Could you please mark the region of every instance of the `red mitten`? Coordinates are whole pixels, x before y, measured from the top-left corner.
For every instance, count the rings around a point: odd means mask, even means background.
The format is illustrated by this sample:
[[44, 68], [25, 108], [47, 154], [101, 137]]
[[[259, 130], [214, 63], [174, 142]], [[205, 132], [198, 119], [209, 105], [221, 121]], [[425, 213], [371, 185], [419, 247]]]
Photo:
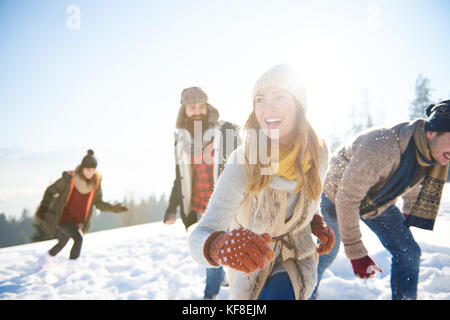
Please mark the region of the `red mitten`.
[[377, 273], [375, 272], [382, 272], [382, 270], [369, 256], [365, 256], [365, 257], [358, 259], [352, 259], [351, 262], [354, 272], [356, 276], [362, 279], [366, 279], [371, 278]]
[[317, 247], [317, 252], [320, 254], [328, 254], [332, 249], [335, 243], [335, 237], [334, 233], [330, 227], [325, 223], [322, 216], [315, 214], [311, 223], [311, 230], [314, 235], [319, 239], [320, 243]]
[[275, 255], [273, 251], [268, 245], [271, 240], [271, 236], [266, 233], [259, 235], [247, 229], [241, 227], [227, 233], [223, 232], [215, 232], [209, 237], [205, 243], [204, 250], [204, 256], [212, 265], [223, 265], [246, 273], [250, 273], [258, 269], [263, 269], [267, 261], [272, 261]]

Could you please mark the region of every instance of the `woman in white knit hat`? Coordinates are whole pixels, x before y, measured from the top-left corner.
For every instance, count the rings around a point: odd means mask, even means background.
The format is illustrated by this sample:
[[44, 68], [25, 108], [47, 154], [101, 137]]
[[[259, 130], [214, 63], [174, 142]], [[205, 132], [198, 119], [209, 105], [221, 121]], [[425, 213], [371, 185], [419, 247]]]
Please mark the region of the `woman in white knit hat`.
[[[212, 196], [203, 218], [190, 237], [190, 253], [199, 264], [209, 267], [225, 266], [230, 268], [231, 299], [308, 299], [316, 283], [316, 272], [317, 254], [328, 253], [334, 245], [334, 233], [326, 225], [318, 212], [319, 196], [322, 190], [322, 182], [327, 169], [328, 155], [326, 146], [318, 137], [306, 118], [306, 93], [295, 72], [288, 64], [276, 66], [263, 74], [256, 84], [253, 93], [253, 107], [245, 126], [247, 134], [245, 144], [234, 151], [230, 157]], [[270, 146], [268, 161], [261, 154], [260, 150], [265, 145]], [[314, 243], [312, 233], [320, 240], [319, 246]]]

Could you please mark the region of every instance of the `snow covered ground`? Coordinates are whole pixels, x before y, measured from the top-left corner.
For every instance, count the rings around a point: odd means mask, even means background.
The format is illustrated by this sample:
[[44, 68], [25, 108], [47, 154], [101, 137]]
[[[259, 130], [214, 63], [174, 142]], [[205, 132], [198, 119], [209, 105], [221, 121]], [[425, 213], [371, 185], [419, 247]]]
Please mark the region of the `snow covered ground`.
[[[54, 260], [53, 267], [40, 269], [39, 259], [55, 244], [56, 240], [42, 242], [0, 249], [0, 300], [27, 299], [157, 299], [165, 300], [178, 299], [202, 299], [205, 279], [205, 269], [197, 265], [189, 255], [187, 243], [188, 235], [179, 219], [173, 226], [167, 226], [161, 223], [155, 223], [85, 234], [81, 256], [75, 264], [69, 263], [68, 258], [72, 242], [70, 242]], [[415, 237], [422, 249], [422, 256], [418, 295], [418, 299], [450, 299], [450, 186], [447, 184], [438, 218], [433, 232], [412, 228]], [[325, 274], [320, 287], [320, 299], [390, 299], [390, 257], [370, 230], [362, 223], [363, 239], [371, 256], [385, 271], [375, 279], [364, 281], [355, 278], [348, 260], [341, 249], [335, 262]], [[219, 299], [229, 299], [229, 287], [222, 287]]]

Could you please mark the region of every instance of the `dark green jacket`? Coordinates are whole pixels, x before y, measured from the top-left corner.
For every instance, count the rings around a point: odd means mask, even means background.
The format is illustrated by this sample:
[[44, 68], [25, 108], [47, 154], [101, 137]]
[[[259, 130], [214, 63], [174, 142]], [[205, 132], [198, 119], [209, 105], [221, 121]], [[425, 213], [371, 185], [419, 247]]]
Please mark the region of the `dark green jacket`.
[[[62, 177], [46, 189], [44, 196], [41, 202], [41, 206], [47, 208], [49, 210], [42, 222], [43, 227], [50, 235], [54, 235], [57, 227], [61, 218], [66, 204], [70, 189], [70, 183], [71, 175], [67, 172], [63, 172]], [[105, 212], [110, 210], [111, 204], [103, 201], [102, 196], [101, 184], [100, 184], [94, 196], [87, 219], [83, 223], [81, 232], [86, 233], [90, 226], [90, 219], [91, 219], [94, 206], [101, 211]]]

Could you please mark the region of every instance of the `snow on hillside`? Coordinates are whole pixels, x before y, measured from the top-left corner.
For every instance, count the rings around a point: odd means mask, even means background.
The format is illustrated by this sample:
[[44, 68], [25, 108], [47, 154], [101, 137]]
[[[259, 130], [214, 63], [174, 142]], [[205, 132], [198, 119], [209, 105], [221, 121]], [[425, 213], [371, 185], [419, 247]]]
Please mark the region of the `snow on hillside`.
[[[189, 255], [187, 243], [188, 235], [179, 219], [173, 226], [167, 226], [161, 222], [85, 234], [81, 256], [77, 262], [73, 264], [68, 261], [71, 241], [54, 260], [53, 267], [45, 269], [39, 268], [39, 260], [57, 241], [53, 240], [0, 249], [0, 299], [6, 300], [19, 299], [156, 299], [164, 300], [179, 299], [202, 299], [205, 279], [205, 269], [197, 265]], [[320, 299], [390, 299], [390, 256], [373, 233], [361, 223], [364, 243], [373, 259], [385, 270], [375, 279], [364, 281], [355, 278], [348, 260], [344, 255], [342, 247], [335, 262], [325, 274], [320, 287]], [[450, 237], [448, 233], [450, 229], [450, 191], [447, 185], [443, 203], [433, 232], [412, 228], [415, 237], [422, 249], [422, 256], [418, 299], [450, 299]], [[222, 287], [219, 299], [229, 299], [229, 287]]]

